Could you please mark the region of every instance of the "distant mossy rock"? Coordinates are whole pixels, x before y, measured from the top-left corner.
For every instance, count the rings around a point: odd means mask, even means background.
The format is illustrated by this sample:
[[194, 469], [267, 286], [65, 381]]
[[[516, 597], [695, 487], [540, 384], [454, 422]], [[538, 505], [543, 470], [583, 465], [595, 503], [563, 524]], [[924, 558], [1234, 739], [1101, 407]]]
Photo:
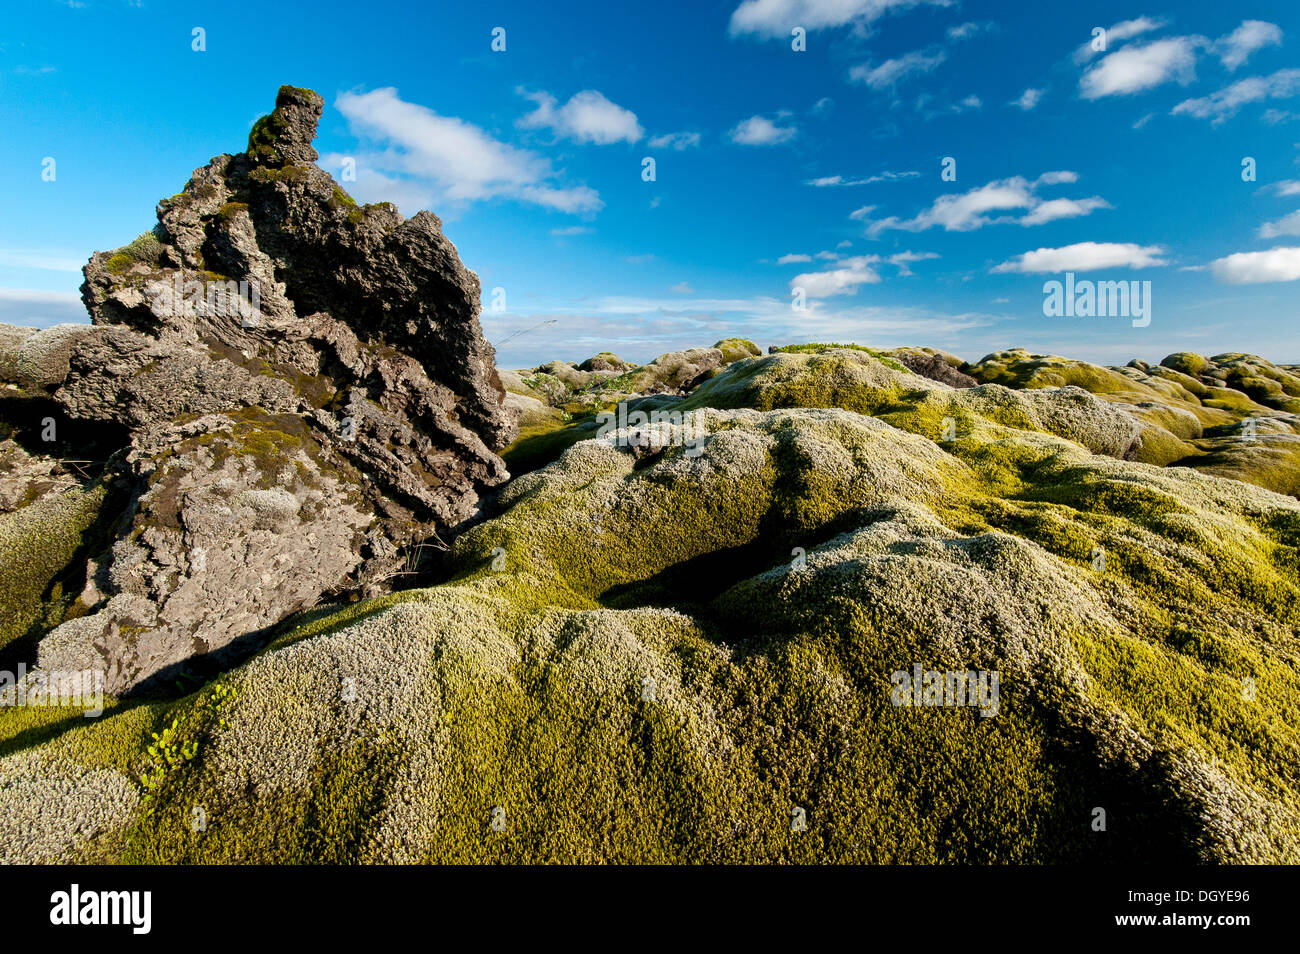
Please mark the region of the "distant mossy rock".
[[[1300, 634], [1300, 503], [1246, 483], [1097, 456], [1062, 438], [990, 422], [984, 439], [940, 443], [850, 410], [700, 408], [660, 427], [661, 450], [638, 457], [624, 432], [575, 444], [551, 465], [505, 487], [498, 513], [454, 542], [445, 584], [311, 615], [251, 661], [188, 697], [119, 708], [50, 733], [34, 726], [31, 713], [0, 710], [0, 778], [30, 777], [23, 787], [0, 785], [0, 819], [26, 819], [40, 836], [14, 840], [8, 859], [62, 860], [138, 862], [1258, 862], [1300, 862], [1299, 665], [1288, 648]], [[147, 811], [111, 785], [150, 770], [149, 735], [176, 720], [178, 740], [199, 754], [152, 788]], [[69, 793], [113, 805], [79, 830], [25, 805], [65, 805]], [[220, 805], [220, 821], [196, 839], [189, 824], [194, 805]], [[984, 676], [983, 698], [947, 673]], [[767, 361], [835, 360], [831, 355], [775, 355]], [[1104, 836], [1090, 828], [1099, 803], [1108, 811]], [[918, 667], [934, 678], [914, 694], [909, 684]], [[807, 830], [790, 830], [800, 808]]]
[[622, 373], [634, 367], [631, 363], [625, 361], [612, 352], [601, 352], [587, 359], [577, 366], [580, 371], [597, 372], [611, 371], [618, 373]]
[[613, 391], [642, 395], [662, 393], [681, 394], [688, 393], [724, 365], [722, 350], [716, 348], [697, 348], [663, 354], [647, 365], [638, 366], [632, 370], [604, 382], [603, 387]]
[[1124, 367], [1107, 368], [1056, 356], [1036, 355], [1019, 348], [992, 354], [965, 370], [980, 380], [1002, 383], [1019, 388], [1053, 387], [1066, 383], [1082, 387], [1127, 411], [1142, 423], [1142, 441], [1134, 456], [1143, 462], [1194, 467], [1287, 494], [1300, 493], [1296, 442], [1300, 435], [1300, 368], [1274, 364], [1257, 356], [1231, 352], [1208, 358], [1185, 351], [1168, 356], [1157, 366], [1134, 360]]
[[697, 389], [683, 403], [682, 410], [698, 407], [749, 407], [761, 410], [802, 407], [837, 407], [876, 417], [937, 441], [982, 440], [991, 427], [1002, 426], [1055, 434], [1070, 439], [1096, 453], [1122, 458], [1134, 456], [1140, 444], [1140, 425], [1133, 417], [1078, 388], [1059, 388], [1036, 391], [1017, 391], [994, 385], [957, 389], [904, 370], [895, 370], [893, 358], [877, 358], [864, 348], [801, 349], [793, 352], [784, 351], [730, 367]]
[[726, 338], [715, 343], [712, 347], [721, 351], [723, 364], [730, 364], [748, 357], [754, 357], [762, 354], [761, 350], [754, 342], [740, 338]]

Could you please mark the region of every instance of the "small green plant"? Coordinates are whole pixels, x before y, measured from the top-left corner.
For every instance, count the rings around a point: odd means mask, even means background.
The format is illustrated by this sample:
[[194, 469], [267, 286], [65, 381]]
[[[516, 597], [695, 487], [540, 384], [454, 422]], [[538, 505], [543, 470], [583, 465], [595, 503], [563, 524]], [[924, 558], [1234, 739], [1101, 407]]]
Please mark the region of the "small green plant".
[[[197, 756], [200, 749], [199, 738], [203, 728], [215, 718], [219, 726], [223, 728], [229, 723], [219, 715], [221, 711], [234, 697], [234, 690], [222, 683], [213, 683], [210, 694], [204, 698], [187, 714], [175, 717], [160, 733], [151, 733], [153, 742], [145, 749], [152, 762], [140, 777], [144, 790], [142, 801], [146, 816], [152, 815], [156, 806], [156, 796], [165, 779], [171, 774], [180, 770]], [[181, 738], [188, 734], [191, 738]]]

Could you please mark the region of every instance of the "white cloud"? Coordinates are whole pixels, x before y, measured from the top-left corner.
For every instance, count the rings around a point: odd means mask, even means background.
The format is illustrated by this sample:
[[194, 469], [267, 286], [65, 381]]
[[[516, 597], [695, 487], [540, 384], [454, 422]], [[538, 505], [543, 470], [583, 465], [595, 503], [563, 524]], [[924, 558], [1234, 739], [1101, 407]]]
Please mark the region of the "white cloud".
[[1263, 239], [1270, 239], [1282, 236], [1300, 236], [1300, 210], [1297, 210], [1274, 222], [1265, 222], [1259, 230], [1259, 237]]
[[872, 266], [881, 261], [878, 255], [849, 257], [840, 261], [836, 268], [818, 272], [800, 274], [791, 280], [790, 287], [792, 291], [796, 288], [803, 288], [808, 298], [821, 298], [843, 294], [855, 294], [860, 285], [879, 283], [882, 278]]
[[[557, 176], [549, 161], [536, 153], [510, 146], [493, 138], [480, 128], [458, 118], [442, 116], [420, 105], [403, 101], [391, 86], [365, 93], [341, 93], [335, 103], [357, 137], [375, 141], [379, 148], [357, 155], [358, 180], [352, 191], [365, 201], [391, 200], [405, 210], [415, 211], [410, 206], [426, 207], [433, 201], [466, 202], [502, 197], [571, 213], [597, 212], [604, 204], [595, 190], [585, 186], [560, 187], [552, 182]], [[400, 192], [406, 196], [406, 202], [394, 197]]]
[[652, 148], [669, 148], [679, 151], [698, 146], [701, 140], [701, 135], [697, 132], [680, 132], [665, 134], [651, 138], [647, 144]]
[[1146, 126], [1155, 115], [1155, 113], [1146, 113], [1132, 124], [1131, 129], [1138, 130]]
[[1231, 284], [1243, 284], [1292, 281], [1300, 279], [1300, 247], [1279, 247], [1268, 251], [1243, 253], [1237, 253], [1212, 261], [1211, 270], [1218, 280]]
[[670, 291], [679, 294], [693, 294], [693, 289], [687, 282], [681, 282], [670, 287]]
[[855, 186], [885, 182], [889, 182], [918, 177], [921, 173], [914, 171], [897, 172], [889, 171], [863, 178], [852, 179], [837, 175], [829, 176], [805, 180], [806, 185], [816, 187]]
[[798, 131], [793, 127], [783, 127], [760, 115], [755, 115], [737, 124], [729, 133], [732, 142], [743, 145], [762, 146], [774, 145], [786, 142], [794, 138]]
[[1269, 22], [1257, 20], [1244, 20], [1233, 32], [1220, 38], [1215, 42], [1213, 50], [1229, 71], [1234, 71], [1240, 66], [1256, 51], [1264, 47], [1281, 45], [1283, 33], [1280, 28]]
[[1195, 79], [1196, 50], [1207, 42], [1201, 37], [1175, 37], [1160, 40], [1141, 46], [1127, 46], [1107, 55], [1080, 78], [1080, 92], [1084, 99], [1092, 100], [1113, 95], [1128, 95], [1156, 87], [1170, 81], [1185, 85]]
[[79, 294], [70, 291], [66, 292], [20, 289], [0, 288], [0, 323], [40, 328], [44, 328], [63, 323], [87, 323], [89, 319]]
[[860, 220], [865, 221], [877, 207], [876, 205], [868, 205], [859, 208], [850, 213], [849, 218], [853, 220]]
[[797, 25], [811, 31], [848, 25], [865, 26], [890, 12], [906, 10], [919, 5], [950, 6], [955, 0], [743, 0], [730, 17], [729, 32], [732, 36], [753, 34], [766, 38], [789, 38], [791, 29]]
[[1300, 69], [1282, 69], [1268, 76], [1247, 78], [1236, 82], [1206, 97], [1185, 100], [1174, 107], [1172, 113], [1176, 115], [1188, 115], [1196, 118], [1211, 119], [1213, 125], [1219, 125], [1234, 116], [1246, 104], [1272, 98], [1286, 98], [1300, 94]]
[[946, 32], [947, 37], [953, 41], [965, 40], [983, 33], [996, 31], [997, 25], [991, 21], [979, 22], [968, 21], [948, 28]]
[[1033, 110], [1039, 102], [1045, 90], [1033, 88], [1028, 88], [1015, 100], [1011, 101], [1010, 105], [1016, 106], [1022, 110], [1027, 111]]
[[634, 113], [614, 103], [596, 90], [582, 90], [557, 109], [557, 99], [546, 91], [529, 92], [521, 87], [516, 91], [536, 103], [536, 109], [519, 120], [517, 124], [523, 128], [550, 128], [558, 135], [580, 143], [606, 145], [622, 141], [634, 144], [645, 134]]
[[1300, 118], [1300, 113], [1272, 108], [1268, 108], [1261, 115], [1261, 120], [1269, 125], [1277, 125], [1284, 122], [1293, 121]]
[[[1105, 34], [1107, 49], [1132, 37], [1163, 28], [1168, 23], [1167, 19], [1142, 16], [1137, 18], [1117, 23], [1106, 29]], [[1087, 63], [1098, 51], [1093, 49], [1091, 39], [1080, 46], [1074, 54], [1074, 61], [1078, 64]]]
[[0, 249], [0, 267], [22, 268], [61, 272], [79, 273], [88, 260], [90, 255], [78, 256], [57, 252], [38, 250], [8, 250]]
[[1109, 202], [1095, 196], [1078, 200], [1066, 198], [1061, 198], [1043, 201], [1018, 221], [1025, 227], [1039, 225], [1058, 220], [1085, 216], [1096, 210], [1113, 208]]
[[1300, 180], [1282, 180], [1265, 187], [1263, 191], [1267, 191], [1279, 196], [1288, 197], [1286, 196], [1300, 195]]
[[992, 273], [1046, 273], [1070, 271], [1084, 271], [1124, 267], [1136, 269], [1164, 266], [1168, 263], [1160, 257], [1166, 253], [1162, 246], [1141, 246], [1134, 243], [1110, 243], [1082, 242], [1059, 248], [1042, 248], [1022, 254], [991, 269]]
[[[1057, 219], [1084, 216], [1098, 209], [1111, 208], [1108, 202], [1097, 196], [1080, 199], [1043, 199], [1036, 193], [1040, 187], [1077, 181], [1077, 174], [1070, 171], [1053, 171], [1045, 174], [1032, 181], [1018, 176], [992, 182], [964, 193], [943, 195], [912, 219], [903, 220], [893, 216], [869, 223], [868, 234], [874, 237], [887, 230], [919, 232], [934, 227], [940, 227], [947, 231], [969, 231], [993, 224], [1016, 223], [1026, 226], [1040, 225]], [[991, 216], [990, 213], [1011, 212], [1024, 209], [1026, 214], [1018, 217], [1013, 215]], [[865, 218], [870, 212], [866, 209], [853, 213], [852, 218]]]
[[908, 77], [931, 72], [946, 60], [946, 53], [941, 49], [936, 49], [930, 52], [919, 50], [908, 53], [900, 57], [889, 59], [878, 65], [860, 64], [853, 66], [848, 73], [852, 81], [863, 83], [873, 89], [879, 90], [891, 87]]
[[813, 261], [810, 255], [799, 253], [791, 253], [782, 256], [777, 259], [776, 265], [784, 265], [796, 263], [807, 263]]
[[887, 261], [898, 268], [898, 277], [908, 277], [914, 274], [909, 267], [910, 263], [940, 258], [937, 253], [904, 251], [890, 256]]
[[571, 226], [567, 227], [550, 229], [549, 234], [556, 237], [567, 237], [580, 235], [590, 233], [594, 231], [592, 228], [583, 226]]

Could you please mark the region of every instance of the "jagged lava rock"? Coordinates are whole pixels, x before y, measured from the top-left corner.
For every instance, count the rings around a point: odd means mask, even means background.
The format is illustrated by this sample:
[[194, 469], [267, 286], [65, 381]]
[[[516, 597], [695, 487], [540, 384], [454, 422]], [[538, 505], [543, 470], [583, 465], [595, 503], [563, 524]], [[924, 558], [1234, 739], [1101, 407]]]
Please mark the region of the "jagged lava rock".
[[92, 613], [64, 623], [45, 638], [38, 652], [42, 666], [108, 669], [110, 691], [120, 691], [263, 630], [337, 590], [380, 593], [421, 541], [474, 515], [481, 490], [503, 483], [510, 476], [497, 453], [519, 430], [479, 323], [480, 285], [429, 211], [404, 220], [391, 203], [360, 206], [317, 166], [313, 142], [324, 101], [310, 90], [284, 86], [272, 113], [254, 124], [246, 153], [218, 156], [194, 173], [182, 192], [157, 204], [158, 227], [118, 251], [96, 253], [85, 267], [82, 296], [94, 324], [28, 334], [16, 329], [2, 337], [6, 376], [51, 398], [71, 420], [112, 422], [128, 429], [129, 443], [104, 473], [124, 507], [116, 542], [94, 562], [83, 601]]

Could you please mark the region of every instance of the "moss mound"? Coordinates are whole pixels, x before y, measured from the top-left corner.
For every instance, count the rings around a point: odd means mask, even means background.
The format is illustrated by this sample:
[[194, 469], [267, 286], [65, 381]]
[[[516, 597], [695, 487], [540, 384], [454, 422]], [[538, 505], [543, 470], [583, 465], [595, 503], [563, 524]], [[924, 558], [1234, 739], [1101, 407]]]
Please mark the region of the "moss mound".
[[[0, 817], [22, 804], [43, 807], [45, 836], [11, 858], [191, 862], [543, 861], [796, 862], [1299, 861], [1300, 718], [1294, 707], [1300, 676], [1293, 650], [1300, 620], [1300, 503], [1242, 482], [1107, 457], [1045, 429], [1043, 409], [995, 386], [955, 391], [898, 373], [859, 351], [742, 360], [698, 390], [681, 417], [659, 425], [647, 451], [629, 452], [626, 432], [574, 444], [552, 465], [508, 484], [492, 517], [455, 541], [445, 583], [307, 617], [250, 662], [186, 698], [112, 707], [102, 719], [33, 722], [35, 709], [0, 715]], [[997, 706], [897, 705], [897, 674], [923, 671], [999, 674]], [[918, 429], [841, 408], [715, 408], [706, 401], [789, 401], [802, 375], [810, 395], [852, 400]], [[60, 820], [70, 790], [105, 806], [75, 832]], [[176, 722], [169, 745], [192, 754], [161, 772], [149, 740]], [[942, 443], [919, 431], [939, 413], [964, 415], [955, 439]]]

